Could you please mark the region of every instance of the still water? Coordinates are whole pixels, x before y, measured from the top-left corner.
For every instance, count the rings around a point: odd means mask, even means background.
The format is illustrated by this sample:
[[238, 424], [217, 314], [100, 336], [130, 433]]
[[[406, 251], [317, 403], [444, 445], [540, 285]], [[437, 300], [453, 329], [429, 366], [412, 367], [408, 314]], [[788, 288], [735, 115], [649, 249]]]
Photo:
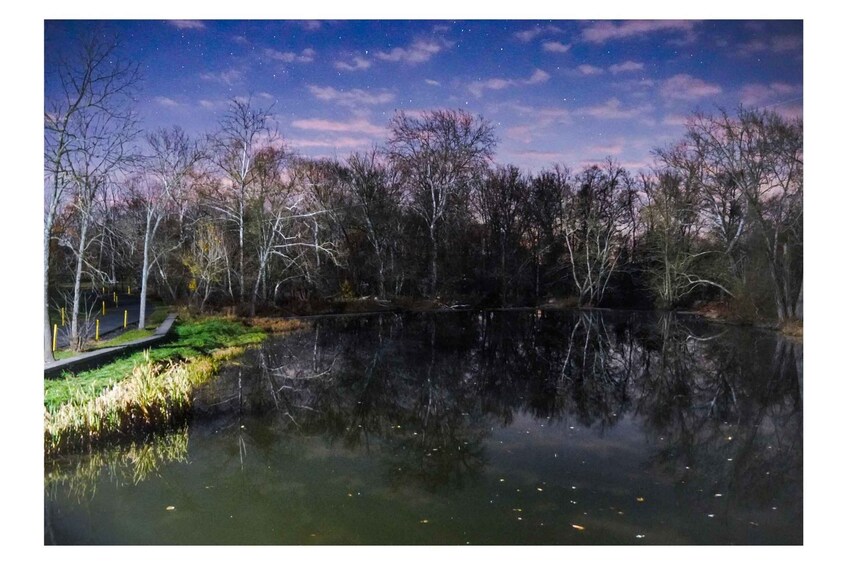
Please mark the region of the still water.
[[769, 332], [710, 324], [691, 317], [667, 314], [522, 310], [344, 317], [317, 319], [307, 331], [271, 339], [228, 367], [196, 395], [194, 416], [187, 426], [142, 443], [48, 460], [45, 466], [45, 544], [802, 544], [802, 346]]

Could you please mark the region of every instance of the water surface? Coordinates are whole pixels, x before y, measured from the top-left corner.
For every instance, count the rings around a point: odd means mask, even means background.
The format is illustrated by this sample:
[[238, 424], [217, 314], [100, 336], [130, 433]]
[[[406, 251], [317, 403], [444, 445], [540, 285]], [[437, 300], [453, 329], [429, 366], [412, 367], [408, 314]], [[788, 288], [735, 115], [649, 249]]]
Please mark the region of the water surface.
[[521, 310], [328, 318], [293, 336], [275, 337], [234, 363], [197, 395], [194, 418], [184, 428], [140, 444], [48, 460], [45, 467], [45, 544], [802, 544], [802, 348], [770, 332], [710, 324], [688, 317], [666, 314]]

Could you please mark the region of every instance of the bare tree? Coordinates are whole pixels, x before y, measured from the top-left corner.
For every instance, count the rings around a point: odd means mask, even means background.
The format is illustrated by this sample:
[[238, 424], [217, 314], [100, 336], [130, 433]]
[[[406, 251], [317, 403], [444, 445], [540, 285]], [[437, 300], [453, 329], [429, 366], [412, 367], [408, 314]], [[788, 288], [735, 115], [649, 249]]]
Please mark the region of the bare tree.
[[137, 65], [122, 58], [117, 40], [93, 32], [81, 38], [74, 50], [62, 54], [45, 76], [45, 192], [44, 258], [45, 359], [52, 359], [49, 323], [49, 299], [48, 276], [50, 260], [50, 243], [57, 214], [65, 203], [72, 202], [80, 218], [79, 239], [76, 246], [77, 259], [72, 316], [72, 338], [78, 338], [79, 289], [88, 241], [88, 232], [93, 205], [99, 192], [103, 190], [110, 176], [119, 169], [127, 157], [126, 147], [136, 132], [132, 104], [141, 79]]
[[253, 107], [250, 101], [244, 101], [236, 98], [230, 101], [228, 109], [219, 124], [219, 131], [210, 138], [211, 159], [225, 177], [221, 192], [210, 202], [210, 206], [224, 215], [227, 221], [233, 224], [237, 232], [238, 240], [238, 272], [239, 300], [243, 303], [246, 296], [245, 259], [245, 237], [247, 218], [247, 208], [251, 190], [256, 180], [256, 157], [264, 147], [273, 146], [277, 139], [276, 133], [270, 126], [270, 110]]
[[148, 281], [151, 268], [160, 258], [165, 251], [175, 249], [175, 245], [169, 245], [154, 255], [153, 245], [162, 222], [170, 211], [179, 207], [180, 202], [184, 199], [191, 171], [201, 157], [201, 152], [197, 144], [179, 126], [171, 129], [160, 129], [146, 136], [149, 153], [144, 160], [142, 174], [133, 191], [142, 208], [143, 234], [140, 301], [138, 329], [145, 327]]
[[767, 258], [778, 318], [782, 322], [802, 317], [802, 251], [803, 129], [801, 120], [787, 120], [772, 111], [740, 108], [734, 117], [721, 110], [717, 116], [696, 115], [687, 125], [688, 137], [696, 142], [702, 154], [702, 160], [713, 170], [722, 170], [724, 182], [741, 190], [749, 219], [754, 223], [761, 236], [762, 248]]
[[400, 186], [397, 182], [392, 170], [379, 160], [376, 150], [371, 150], [368, 154], [356, 153], [348, 158], [342, 172], [342, 180], [347, 187], [357, 213], [352, 216], [358, 220], [374, 253], [377, 265], [377, 277], [378, 293], [381, 298], [386, 296], [386, 271], [388, 267], [389, 253], [393, 241], [399, 237], [395, 220], [398, 215], [401, 202]]
[[651, 285], [662, 308], [675, 307], [686, 295], [703, 286], [715, 287], [732, 296], [731, 292], [721, 283], [704, 275], [704, 260], [722, 252], [704, 247], [703, 233], [705, 222], [702, 217], [700, 205], [701, 201], [696, 178], [682, 178], [673, 171], [664, 170], [657, 173], [655, 178], [643, 177], [641, 185], [647, 202], [640, 212], [647, 228], [645, 234], [647, 254], [654, 265], [651, 271]]
[[632, 179], [625, 170], [610, 160], [601, 168], [595, 165], [585, 169], [575, 180], [578, 187], [571, 196], [565, 219], [564, 238], [568, 251], [571, 275], [579, 296], [579, 305], [596, 305], [602, 300], [611, 277], [618, 267], [622, 252], [626, 245], [632, 225], [628, 207], [628, 191], [632, 190]]
[[481, 219], [486, 228], [487, 240], [486, 250], [489, 255], [496, 257], [501, 303], [506, 305], [508, 281], [519, 274], [515, 269], [514, 258], [520, 246], [522, 235], [522, 228], [520, 215], [528, 198], [529, 184], [516, 166], [506, 166], [490, 171], [477, 184], [475, 203]]
[[456, 193], [468, 183], [474, 171], [485, 165], [492, 155], [496, 141], [492, 126], [480, 117], [475, 117], [461, 110], [432, 110], [413, 117], [401, 111], [395, 114], [390, 124], [391, 135], [388, 144], [389, 157], [411, 194], [411, 208], [424, 221], [430, 242], [429, 295], [435, 297], [437, 289], [438, 249], [438, 229]]

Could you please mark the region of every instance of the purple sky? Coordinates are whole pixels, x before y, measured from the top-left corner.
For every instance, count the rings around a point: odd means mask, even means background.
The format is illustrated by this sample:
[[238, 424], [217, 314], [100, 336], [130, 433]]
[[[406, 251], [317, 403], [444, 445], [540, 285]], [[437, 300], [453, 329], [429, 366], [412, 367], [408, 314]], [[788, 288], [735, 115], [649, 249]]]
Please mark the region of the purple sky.
[[[229, 98], [250, 97], [257, 106], [272, 106], [278, 129], [290, 147], [303, 155], [342, 157], [387, 139], [386, 125], [396, 109], [415, 111], [444, 107], [461, 108], [483, 116], [495, 126], [499, 142], [494, 160], [535, 171], [559, 162], [575, 168], [610, 157], [635, 170], [651, 163], [651, 150], [681, 137], [685, 116], [694, 109], [735, 108], [738, 104], [767, 106], [791, 116], [803, 115], [803, 33], [801, 21], [570, 21], [564, 20], [396, 21], [221, 21], [100, 21], [105, 30], [117, 32], [125, 43], [126, 55], [142, 65], [145, 81], [138, 109], [146, 128], [178, 125], [195, 134], [213, 130]], [[63, 50], [71, 37], [92, 22], [45, 22], [45, 58]]]

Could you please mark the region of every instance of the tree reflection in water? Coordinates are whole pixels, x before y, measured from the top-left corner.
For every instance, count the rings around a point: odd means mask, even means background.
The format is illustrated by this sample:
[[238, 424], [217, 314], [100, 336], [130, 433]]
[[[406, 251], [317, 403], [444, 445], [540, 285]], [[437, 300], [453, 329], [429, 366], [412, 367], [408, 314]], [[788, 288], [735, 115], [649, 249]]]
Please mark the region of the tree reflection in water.
[[313, 331], [272, 341], [245, 356], [239, 367], [232, 367], [200, 395], [196, 417], [220, 419], [220, 425], [236, 425], [243, 414], [276, 413], [275, 435], [266, 439], [270, 446], [286, 433], [318, 435], [379, 458], [390, 483], [398, 487], [411, 483], [430, 489], [459, 488], [478, 477], [486, 465], [485, 442], [494, 427], [510, 424], [519, 413], [560, 422], [573, 420], [602, 433], [628, 415], [640, 417], [652, 452], [650, 464], [674, 480], [720, 494], [732, 493], [735, 505], [765, 500], [782, 484], [802, 482], [802, 347], [768, 332], [710, 324], [683, 315], [537, 310], [340, 318], [318, 322]]

